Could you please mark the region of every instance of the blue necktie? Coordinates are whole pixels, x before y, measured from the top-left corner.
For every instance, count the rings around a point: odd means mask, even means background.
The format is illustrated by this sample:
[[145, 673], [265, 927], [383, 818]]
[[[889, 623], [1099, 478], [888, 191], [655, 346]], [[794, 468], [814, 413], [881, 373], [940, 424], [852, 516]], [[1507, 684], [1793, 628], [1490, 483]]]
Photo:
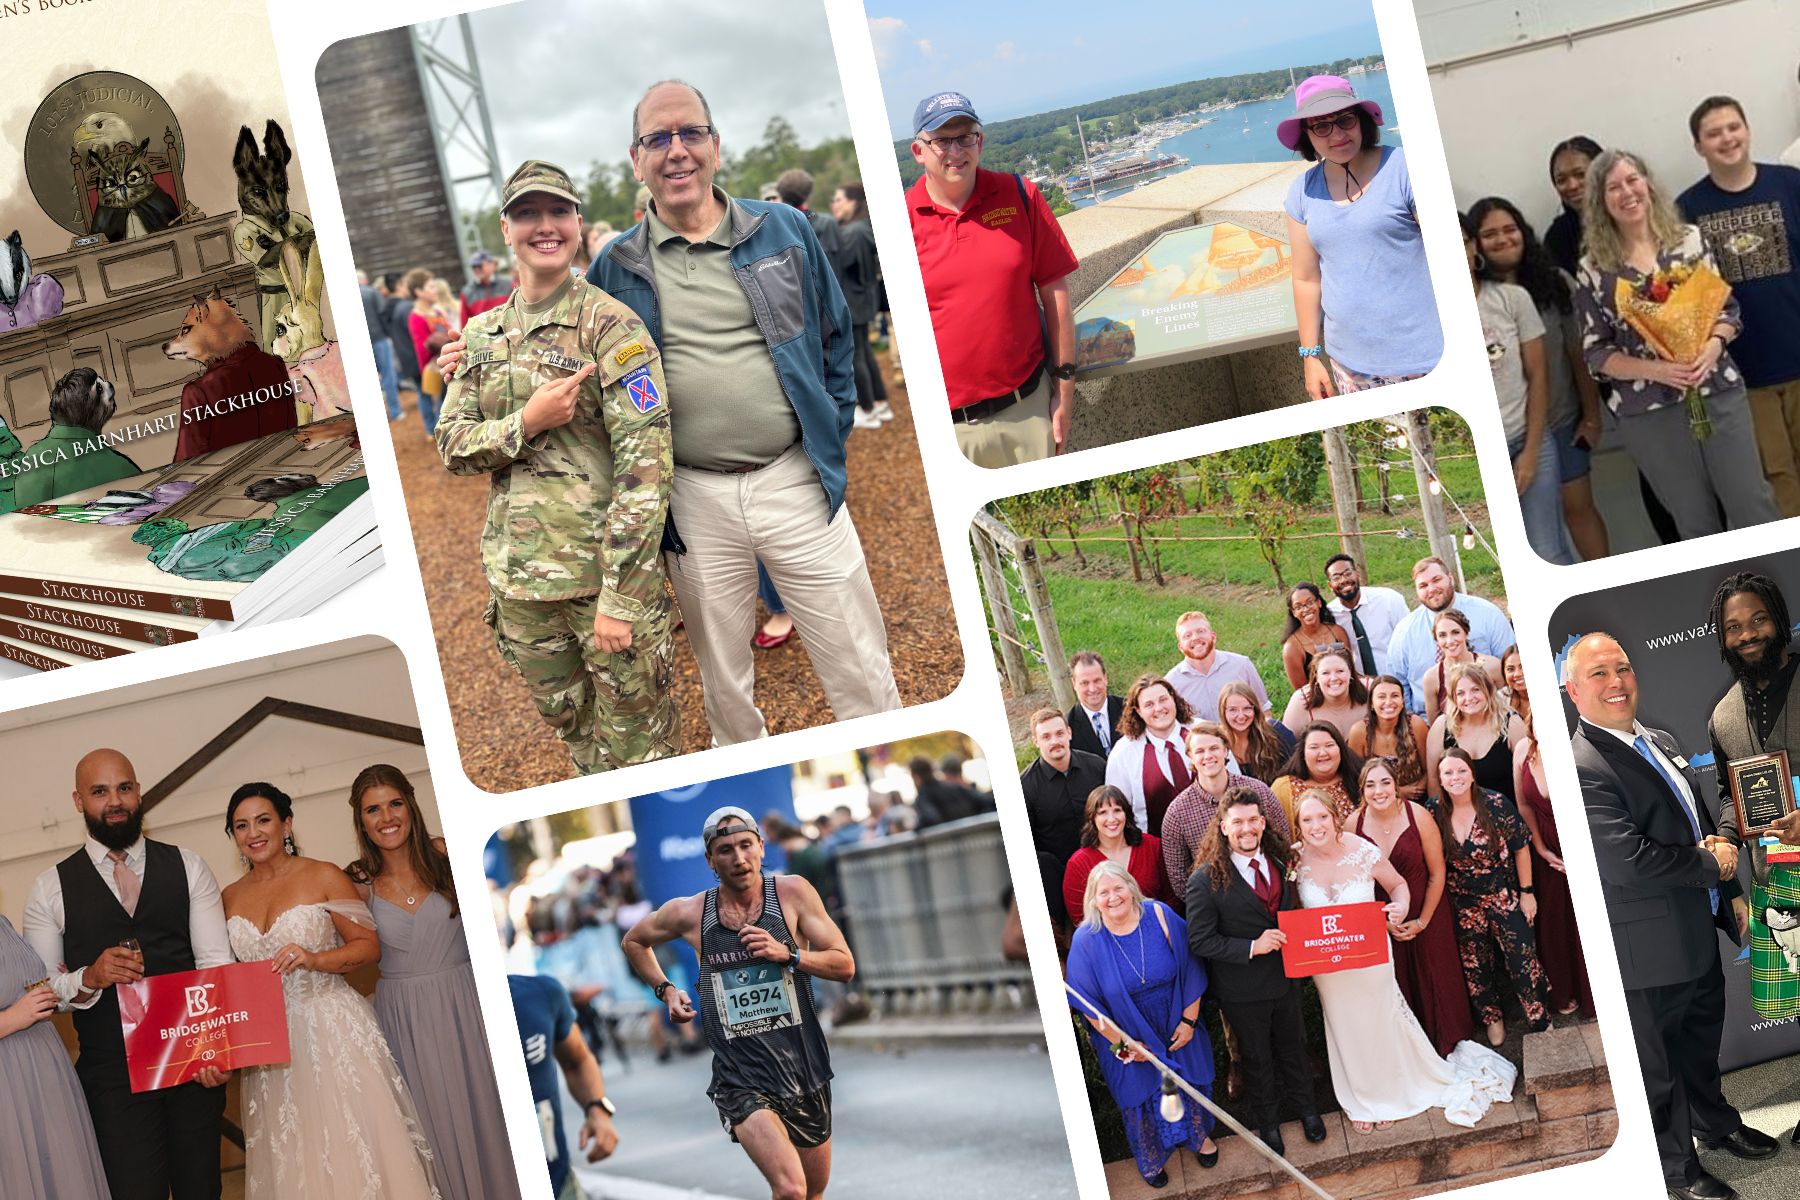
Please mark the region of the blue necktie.
[[1104, 749], [1109, 749], [1110, 745], [1104, 719], [1101, 713], [1093, 712], [1090, 716], [1097, 738]]
[[[1649, 763], [1666, 783], [1684, 814], [1688, 816], [1697, 843], [1700, 839], [1701, 832], [1696, 813], [1689, 810], [1683, 799], [1682, 789], [1664, 768], [1644, 737], [1638, 735], [1632, 744], [1637, 753]], [[1709, 900], [1712, 912], [1716, 915], [1719, 910], [1719, 890], [1715, 887], [1709, 889]]]

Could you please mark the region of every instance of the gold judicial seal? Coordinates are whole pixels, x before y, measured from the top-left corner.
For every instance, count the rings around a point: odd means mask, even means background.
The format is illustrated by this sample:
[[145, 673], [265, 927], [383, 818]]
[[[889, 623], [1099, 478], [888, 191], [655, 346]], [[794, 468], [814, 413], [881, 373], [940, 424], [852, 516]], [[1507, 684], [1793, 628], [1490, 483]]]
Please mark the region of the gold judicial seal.
[[1778, 750], [1768, 753], [1731, 760], [1724, 765], [1741, 833], [1746, 838], [1768, 832], [1773, 824], [1795, 810], [1796, 798], [1786, 750]]
[[180, 175], [186, 157], [179, 124], [167, 100], [147, 83], [125, 73], [100, 70], [79, 74], [51, 88], [34, 113], [25, 140], [25, 170], [33, 195], [46, 214], [76, 235], [87, 235], [92, 203], [85, 191], [91, 184], [90, 151], [102, 159], [133, 154], [147, 139], [149, 146], [141, 152], [151, 160], [151, 169], [163, 168]]

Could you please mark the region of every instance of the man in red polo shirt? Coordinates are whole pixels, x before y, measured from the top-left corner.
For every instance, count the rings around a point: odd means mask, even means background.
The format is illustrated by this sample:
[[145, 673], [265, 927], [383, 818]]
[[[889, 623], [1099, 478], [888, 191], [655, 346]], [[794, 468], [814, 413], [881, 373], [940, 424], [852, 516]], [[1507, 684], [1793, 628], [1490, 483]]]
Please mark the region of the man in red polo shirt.
[[915, 108], [912, 153], [925, 172], [906, 197], [959, 447], [978, 466], [999, 467], [1061, 453], [1067, 439], [1075, 396], [1073, 308], [1065, 278], [1080, 265], [1038, 188], [1015, 175], [979, 169], [983, 132], [967, 97], [947, 91], [925, 99]]

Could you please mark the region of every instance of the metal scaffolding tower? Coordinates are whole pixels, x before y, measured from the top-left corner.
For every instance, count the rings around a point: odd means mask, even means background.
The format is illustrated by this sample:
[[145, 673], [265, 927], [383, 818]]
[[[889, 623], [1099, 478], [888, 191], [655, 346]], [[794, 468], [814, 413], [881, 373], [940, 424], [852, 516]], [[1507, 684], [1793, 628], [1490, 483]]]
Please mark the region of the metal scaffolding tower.
[[482, 242], [477, 220], [484, 211], [498, 208], [504, 180], [482, 81], [475, 42], [467, 15], [419, 22], [411, 28], [412, 50], [444, 188], [464, 265]]

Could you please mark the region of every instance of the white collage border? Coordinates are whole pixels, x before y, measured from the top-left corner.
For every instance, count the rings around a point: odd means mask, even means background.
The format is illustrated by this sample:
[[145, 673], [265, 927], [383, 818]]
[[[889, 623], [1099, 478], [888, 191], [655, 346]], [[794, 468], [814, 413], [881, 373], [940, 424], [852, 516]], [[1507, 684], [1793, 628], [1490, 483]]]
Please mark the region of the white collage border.
[[[1527, 548], [1507, 455], [1456, 222], [1455, 206], [1412, 7], [1406, 0], [1372, 0], [1396, 106], [1406, 114], [1408, 160], [1446, 342], [1442, 363], [1427, 378], [1321, 403], [1260, 413], [994, 472], [973, 466], [959, 452], [943, 412], [947, 403], [893, 153], [868, 17], [885, 15], [854, 0], [742, 0], [768, 9], [771, 19], [816, 20], [820, 2], [827, 16], [900, 344], [965, 665], [964, 676], [948, 697], [902, 710], [497, 796], [477, 790], [462, 771], [392, 446], [387, 437], [368, 436], [363, 446], [387, 559], [385, 567], [305, 617], [8, 682], [0, 692], [0, 714], [371, 633], [395, 642], [406, 658], [459, 893], [485, 895], [480, 849], [498, 824], [678, 787], [867, 745], [953, 729], [972, 736], [995, 769], [993, 779], [1080, 1194], [1086, 1200], [1108, 1195], [1044, 903], [1021, 793], [1011, 771], [1012, 745], [967, 538], [968, 520], [981, 505], [999, 497], [1420, 407], [1449, 407], [1470, 424], [1531, 692], [1546, 697], [1558, 689], [1546, 627], [1558, 604], [1569, 596], [1786, 548], [1800, 538], [1800, 525], [1785, 522], [1562, 568], [1547, 565]], [[1567, 738], [1550, 735], [1543, 747], [1614, 1088], [1620, 1131], [1613, 1149], [1595, 1161], [1457, 1190], [1471, 1200], [1520, 1200], [1549, 1188], [1554, 1196], [1601, 1188], [1618, 1195], [1663, 1195], [1645, 1099]], [[432, 18], [503, 5], [481, 0], [311, 0], [306, 5], [269, 7], [292, 124], [332, 296], [355, 296], [351, 251], [314, 82], [317, 58], [334, 41]], [[497, 938], [468, 939], [521, 1179], [541, 1179], [542, 1151], [522, 1062]], [[682, 75], [680, 29], [622, 25], [612, 43], [578, 47], [551, 90], [578, 97], [583, 72], [605, 70], [610, 55], [654, 63], [658, 75]], [[386, 428], [364, 323], [340, 319], [339, 334], [363, 428]], [[954, 1182], [920, 1175], [931, 1194], [954, 1194]], [[1217, 0], [1196, 3], [1196, 29], [1218, 7]], [[621, 1113], [624, 1136], [654, 1134]], [[546, 28], [546, 45], [563, 54], [572, 48]], [[1029, 4], [1017, 4], [1022, 22], [1035, 17]]]

